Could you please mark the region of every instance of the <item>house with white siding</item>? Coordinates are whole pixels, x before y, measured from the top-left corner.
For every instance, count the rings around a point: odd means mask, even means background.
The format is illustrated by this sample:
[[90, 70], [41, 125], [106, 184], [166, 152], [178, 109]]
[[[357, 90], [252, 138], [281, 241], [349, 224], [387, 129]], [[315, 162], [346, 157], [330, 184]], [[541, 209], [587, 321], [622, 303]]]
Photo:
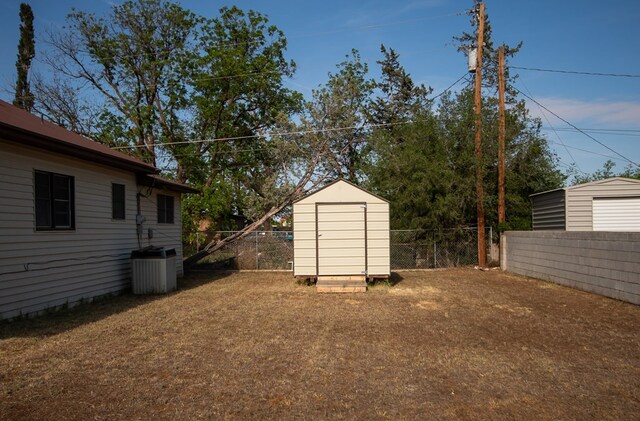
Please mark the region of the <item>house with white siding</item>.
[[150, 245], [176, 249], [176, 274], [182, 275], [181, 194], [197, 192], [191, 187], [158, 177], [159, 170], [152, 165], [119, 152], [72, 132], [0, 100], [0, 320], [39, 313], [47, 309], [74, 304], [101, 296], [120, 292], [131, 288], [131, 251]]

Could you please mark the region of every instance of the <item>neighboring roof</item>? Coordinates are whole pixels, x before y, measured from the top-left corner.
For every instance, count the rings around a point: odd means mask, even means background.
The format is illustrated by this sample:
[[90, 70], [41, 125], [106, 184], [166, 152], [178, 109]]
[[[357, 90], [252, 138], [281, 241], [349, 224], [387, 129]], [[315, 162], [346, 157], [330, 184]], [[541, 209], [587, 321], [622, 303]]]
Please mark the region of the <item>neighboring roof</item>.
[[623, 182], [632, 184], [636, 184], [640, 187], [640, 180], [623, 177], [612, 177], [605, 179], [591, 182], [587, 183], [579, 184], [567, 187], [566, 186], [566, 190], [572, 190], [586, 187], [595, 185], [599, 185], [606, 184], [614, 182]]
[[293, 202], [297, 203], [301, 201], [306, 200], [315, 195], [329, 188], [338, 183], [344, 183], [361, 191], [380, 200], [384, 202], [389, 203], [389, 201], [375, 194], [370, 192], [355, 184], [349, 181], [340, 178], [333, 181], [312, 193], [310, 193], [299, 199]]
[[162, 188], [173, 191], [183, 193], [200, 193], [199, 190], [184, 184], [171, 180], [166, 179], [161, 177], [157, 175], [152, 175], [146, 174], [137, 178], [138, 184], [151, 187]]
[[130, 171], [148, 173], [159, 173], [158, 169], [152, 165], [103, 145], [36, 116], [26, 111], [0, 100], [0, 136], [3, 140], [12, 141], [20, 144], [58, 153]]
[[529, 197], [546, 194], [562, 190], [567, 191], [596, 185], [607, 184], [613, 182], [620, 181], [638, 185], [640, 188], [640, 180], [623, 177], [611, 177], [609, 178], [586, 183], [578, 184], [570, 186], [538, 193], [531, 194]]

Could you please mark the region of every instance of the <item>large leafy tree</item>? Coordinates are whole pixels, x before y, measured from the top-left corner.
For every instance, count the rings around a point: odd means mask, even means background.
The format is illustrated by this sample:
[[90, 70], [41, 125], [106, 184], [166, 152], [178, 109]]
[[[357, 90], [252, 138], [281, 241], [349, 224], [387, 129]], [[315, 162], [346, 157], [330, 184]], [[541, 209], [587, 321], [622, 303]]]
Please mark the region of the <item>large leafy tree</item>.
[[368, 66], [362, 62], [358, 50], [352, 50], [351, 55], [347, 55], [344, 61], [338, 64], [336, 73], [329, 73], [327, 82], [313, 91], [311, 100], [306, 103], [305, 111], [301, 117], [301, 125], [310, 136], [322, 139], [329, 151], [333, 161], [323, 163], [332, 178], [344, 178], [355, 183], [360, 182], [362, 177], [363, 155], [369, 132], [367, 128], [366, 103], [372, 93], [374, 86], [374, 82], [367, 78]]
[[[93, 14], [75, 10], [68, 16], [67, 31], [51, 34], [50, 41], [54, 53], [46, 59], [58, 79], [64, 82], [61, 87], [77, 91], [84, 86], [87, 96], [97, 98], [100, 107], [98, 123], [89, 125], [95, 137], [116, 146], [129, 146], [128, 151], [153, 164], [161, 164], [161, 151], [175, 152], [174, 142], [185, 140], [188, 124], [179, 116], [187, 107], [188, 89], [185, 73], [194, 48], [199, 18], [175, 4], [159, 0], [137, 0], [113, 6], [111, 14], [108, 18], [97, 17]], [[40, 97], [55, 119], [64, 120], [66, 114], [51, 99], [54, 95]], [[73, 126], [90, 117], [86, 115], [70, 115], [69, 125]], [[40, 89], [55, 93], [56, 89], [49, 84]], [[83, 111], [80, 106], [75, 111]]]
[[[177, 161], [192, 169], [191, 179], [204, 190], [205, 195], [190, 198], [186, 204], [188, 212], [194, 215], [205, 215], [220, 220], [233, 214], [252, 221], [263, 211], [267, 211], [273, 204], [268, 201], [273, 195], [280, 162], [273, 154], [279, 154], [268, 134], [282, 118], [300, 111], [302, 100], [301, 95], [284, 87], [284, 81], [295, 73], [295, 62], [285, 59], [286, 38], [278, 28], [269, 24], [265, 16], [253, 11], [246, 12], [233, 7], [220, 9], [220, 17], [204, 22], [198, 44], [198, 53], [189, 72], [192, 88], [191, 98], [193, 117], [192, 133], [197, 141], [180, 147], [181, 153], [175, 155]], [[256, 209], [257, 203], [263, 203], [262, 209]], [[253, 209], [249, 212], [245, 211], [249, 203]], [[214, 208], [224, 211], [212, 214]]]
[[18, 48], [18, 57], [16, 62], [17, 76], [15, 91], [15, 97], [13, 104], [18, 107], [29, 111], [33, 108], [34, 102], [34, 97], [30, 89], [29, 76], [29, 72], [32, 60], [35, 56], [35, 47], [33, 22], [34, 18], [33, 12], [30, 6], [25, 3], [21, 3], [19, 13], [21, 22], [20, 27], [20, 36]]
[[252, 222], [243, 229], [220, 241], [214, 241], [185, 262], [189, 264], [219, 249], [228, 243], [242, 237], [252, 230], [258, 227], [272, 216], [286, 209], [292, 202], [336, 177], [357, 177], [360, 168], [359, 155], [365, 136], [362, 99], [366, 98], [372, 84], [366, 79], [366, 66], [362, 64], [358, 53], [354, 50], [351, 56], [337, 66], [337, 72], [329, 74], [329, 82], [313, 91], [312, 99], [306, 102], [296, 121], [283, 114], [276, 118], [274, 131], [261, 138], [261, 157], [264, 161], [259, 164], [263, 172], [259, 176], [266, 180], [260, 194], [247, 194], [244, 199], [243, 210]]

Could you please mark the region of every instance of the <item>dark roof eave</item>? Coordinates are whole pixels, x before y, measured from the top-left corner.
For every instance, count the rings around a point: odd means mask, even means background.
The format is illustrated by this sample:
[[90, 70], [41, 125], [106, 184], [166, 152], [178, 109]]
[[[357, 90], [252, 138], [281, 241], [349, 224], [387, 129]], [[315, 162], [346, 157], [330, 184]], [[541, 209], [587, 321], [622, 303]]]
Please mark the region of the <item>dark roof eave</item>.
[[530, 194], [529, 197], [531, 198], [535, 196], [543, 195], [560, 191], [565, 191], [568, 189], [565, 187], [561, 187], [563, 188], [552, 189], [554, 190], [549, 190], [541, 192]]
[[194, 193], [199, 194], [202, 192], [195, 188], [189, 186], [172, 180], [168, 180], [163, 178], [156, 175], [150, 175], [146, 174], [137, 177], [137, 184], [155, 188], [163, 188], [168, 190], [177, 192], [182, 193]]
[[55, 138], [36, 133], [0, 123], [0, 138], [24, 146], [36, 148], [106, 165], [113, 167], [138, 173], [156, 174], [160, 172], [157, 168], [150, 164], [145, 163], [141, 161], [124, 159], [104, 154], [99, 151], [79, 147], [75, 145], [63, 142]]

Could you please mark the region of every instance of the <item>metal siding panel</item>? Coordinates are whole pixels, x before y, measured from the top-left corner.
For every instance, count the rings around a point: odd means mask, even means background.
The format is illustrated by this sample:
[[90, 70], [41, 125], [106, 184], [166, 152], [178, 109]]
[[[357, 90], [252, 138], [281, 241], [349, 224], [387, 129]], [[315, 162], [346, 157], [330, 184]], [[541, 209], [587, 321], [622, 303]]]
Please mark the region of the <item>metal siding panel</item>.
[[545, 194], [537, 195], [532, 197], [532, 216], [533, 230], [565, 230], [565, 190], [559, 190], [550, 192]]
[[295, 203], [293, 207], [293, 225], [294, 247], [294, 276], [311, 276], [315, 275], [316, 259], [316, 243], [315, 220], [315, 204], [307, 204]]
[[389, 211], [389, 203], [374, 205], [368, 207], [367, 236], [367, 240], [368, 254], [367, 259], [368, 275], [377, 275], [390, 276], [390, 234]]

